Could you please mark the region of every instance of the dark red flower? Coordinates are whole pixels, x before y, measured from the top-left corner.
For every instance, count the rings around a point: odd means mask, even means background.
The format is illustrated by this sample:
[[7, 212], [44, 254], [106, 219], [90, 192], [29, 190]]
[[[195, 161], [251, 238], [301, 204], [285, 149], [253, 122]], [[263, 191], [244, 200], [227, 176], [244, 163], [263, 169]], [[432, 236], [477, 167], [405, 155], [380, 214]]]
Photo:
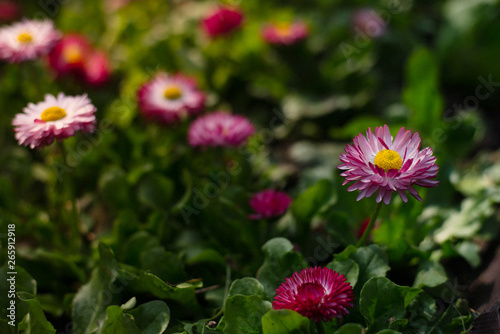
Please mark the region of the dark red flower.
[[93, 86], [97, 86], [102, 84], [106, 82], [110, 75], [110, 66], [109, 61], [107, 56], [104, 52], [100, 51], [93, 51], [89, 56], [84, 64], [83, 69], [84, 78], [87, 83]]
[[239, 11], [235, 9], [226, 7], [222, 7], [212, 14], [203, 19], [202, 26], [203, 30], [211, 37], [215, 37], [227, 34], [236, 29], [240, 26], [243, 20], [243, 14]]
[[292, 199], [285, 193], [280, 191], [276, 191], [272, 189], [269, 189], [259, 192], [252, 197], [249, 202], [252, 207], [256, 213], [249, 216], [249, 218], [254, 219], [268, 218], [281, 215], [285, 213], [292, 201]]
[[351, 286], [344, 276], [328, 268], [315, 267], [311, 268], [303, 269], [300, 273], [296, 272], [283, 283], [276, 291], [276, 295], [272, 304], [274, 309], [290, 309], [317, 322], [320, 320], [327, 322], [335, 318], [340, 318], [350, 313], [347, 308], [353, 307], [354, 294]]
[[11, 22], [16, 20], [20, 18], [21, 16], [21, 7], [17, 2], [13, 1], [0, 1], [0, 22]]

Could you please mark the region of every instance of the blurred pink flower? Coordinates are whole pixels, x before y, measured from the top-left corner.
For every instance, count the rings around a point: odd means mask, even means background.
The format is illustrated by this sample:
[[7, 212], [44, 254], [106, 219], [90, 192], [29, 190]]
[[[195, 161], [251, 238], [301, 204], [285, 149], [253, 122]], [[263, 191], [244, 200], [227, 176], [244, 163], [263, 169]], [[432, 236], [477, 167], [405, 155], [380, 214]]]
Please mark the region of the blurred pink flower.
[[375, 10], [368, 8], [363, 8], [355, 11], [352, 17], [353, 28], [356, 32], [360, 32], [364, 34], [371, 38], [376, 38], [380, 37], [385, 34], [387, 26], [386, 22], [382, 18]]
[[104, 52], [95, 50], [86, 36], [76, 33], [64, 35], [62, 39], [57, 44], [49, 54], [48, 60], [50, 66], [58, 76], [72, 75], [78, 79], [83, 81], [92, 86], [97, 86], [102, 84], [108, 80], [111, 71], [109, 61], [107, 56]]
[[104, 52], [100, 51], [93, 51], [89, 56], [85, 62], [83, 66], [83, 70], [84, 80], [89, 84], [93, 86], [98, 86], [104, 84], [109, 78], [111, 70], [109, 61], [107, 56]]
[[205, 94], [198, 90], [196, 83], [194, 80], [181, 74], [171, 75], [164, 73], [159, 73], [151, 80], [142, 86], [138, 92], [138, 96], [139, 108], [146, 118], [157, 120], [166, 124], [175, 123], [188, 116], [201, 112], [204, 107], [205, 101]]
[[274, 309], [288, 309], [293, 310], [306, 317], [318, 322], [320, 319], [325, 322], [332, 320], [334, 318], [340, 318], [350, 313], [347, 308], [353, 307], [354, 296], [352, 287], [345, 277], [329, 268], [314, 267], [312, 268], [303, 269], [300, 273], [296, 272], [276, 289], [276, 295], [272, 304]]
[[412, 134], [410, 130], [405, 131], [404, 127], [399, 130], [394, 140], [390, 133], [388, 126], [375, 128], [375, 135], [369, 127], [365, 137], [361, 133], [353, 139], [353, 145], [347, 145], [345, 152], [341, 154], [340, 159], [343, 163], [337, 167], [346, 171], [341, 174], [345, 179], [343, 186], [351, 181], [356, 181], [346, 190], [350, 191], [361, 190], [356, 200], [373, 195], [377, 191], [376, 203], [382, 201], [389, 205], [393, 191], [397, 191], [403, 201], [407, 202], [406, 190], [418, 200], [422, 200], [413, 186], [434, 187], [440, 182], [432, 179], [436, 177], [439, 168], [435, 163], [436, 157], [432, 156], [433, 152], [429, 147], [419, 150], [421, 140], [418, 133]]
[[236, 9], [227, 7], [223, 7], [218, 9], [213, 13], [203, 19], [202, 23], [202, 27], [205, 32], [211, 37], [215, 37], [227, 34], [237, 29], [242, 24], [243, 18], [243, 13]]
[[289, 197], [285, 192], [277, 191], [272, 189], [268, 189], [257, 193], [251, 198], [249, 202], [251, 206], [256, 213], [249, 216], [249, 218], [254, 219], [268, 218], [281, 215], [285, 213], [292, 201], [291, 197]]
[[39, 148], [51, 144], [55, 139], [60, 140], [73, 136], [76, 131], [93, 132], [95, 127], [95, 113], [96, 109], [86, 95], [76, 96], [66, 96], [61, 92], [56, 97], [49, 94], [45, 95], [45, 100], [36, 104], [31, 103], [20, 113], [15, 116], [12, 122], [14, 129], [16, 138], [20, 145], [29, 146], [32, 148]]
[[280, 45], [291, 45], [296, 43], [304, 39], [308, 36], [308, 30], [307, 26], [304, 22], [298, 21], [297, 22], [277, 23], [269, 23], [264, 26], [261, 32], [262, 38], [267, 42], [271, 44]]
[[188, 141], [191, 146], [211, 147], [219, 146], [236, 147], [244, 143], [248, 137], [255, 133], [255, 127], [248, 121], [248, 119], [240, 115], [235, 115], [219, 111], [198, 117], [190, 126], [188, 132]]
[[0, 58], [15, 63], [35, 59], [48, 53], [61, 36], [60, 32], [55, 29], [52, 21], [48, 20], [40, 21], [24, 19], [11, 25], [0, 28]]
[[0, 22], [11, 22], [16, 20], [20, 18], [21, 16], [22, 10], [20, 4], [14, 1], [0, 1]]

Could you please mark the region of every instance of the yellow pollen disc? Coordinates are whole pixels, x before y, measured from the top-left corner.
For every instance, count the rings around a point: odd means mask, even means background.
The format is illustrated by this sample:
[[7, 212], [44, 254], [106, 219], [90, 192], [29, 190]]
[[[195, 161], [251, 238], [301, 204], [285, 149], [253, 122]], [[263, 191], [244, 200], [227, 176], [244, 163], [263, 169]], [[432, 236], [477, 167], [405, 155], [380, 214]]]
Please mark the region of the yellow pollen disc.
[[278, 35], [286, 37], [287, 36], [291, 34], [291, 24], [289, 23], [280, 23], [276, 25], [276, 31]]
[[79, 47], [75, 46], [67, 46], [63, 51], [63, 57], [66, 62], [70, 64], [74, 64], [80, 62], [82, 59], [82, 53]]
[[41, 115], [41, 120], [45, 122], [54, 121], [60, 120], [66, 116], [66, 114], [65, 110], [56, 106], [52, 107], [50, 107], [43, 111]]
[[399, 170], [402, 166], [402, 159], [398, 153], [398, 152], [391, 150], [386, 149], [377, 153], [374, 160], [374, 164], [379, 167], [383, 168], [386, 172], [391, 169], [395, 169]]
[[21, 33], [17, 38], [19, 42], [24, 43], [28, 43], [32, 41], [33, 37], [28, 33]]
[[178, 86], [173, 85], [175, 86], [171, 86], [165, 89], [164, 93], [164, 97], [170, 100], [174, 100], [180, 98], [182, 95], [182, 93]]

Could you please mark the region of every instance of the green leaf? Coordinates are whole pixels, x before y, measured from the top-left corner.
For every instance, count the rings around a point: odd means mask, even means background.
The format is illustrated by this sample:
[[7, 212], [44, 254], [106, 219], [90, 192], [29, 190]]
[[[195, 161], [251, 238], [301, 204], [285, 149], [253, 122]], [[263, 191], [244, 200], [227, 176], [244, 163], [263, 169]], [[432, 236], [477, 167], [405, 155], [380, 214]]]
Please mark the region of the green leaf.
[[257, 278], [262, 284], [267, 295], [272, 298], [275, 294], [275, 290], [286, 278], [291, 276], [294, 272], [299, 271], [307, 267], [302, 255], [294, 251], [291, 242], [284, 238], [275, 238], [270, 240], [263, 245], [262, 249], [265, 255], [264, 262], [257, 274]]
[[233, 281], [229, 290], [229, 297], [236, 295], [244, 295], [248, 296], [252, 295], [256, 295], [262, 298], [265, 298], [265, 294], [263, 285], [256, 279], [251, 277], [244, 277], [244, 278]]
[[138, 284], [140, 288], [150, 292], [158, 298], [176, 301], [185, 306], [195, 311], [201, 309], [197, 301], [194, 291], [198, 286], [197, 284], [186, 283], [182, 283], [175, 286], [168, 284], [153, 274], [145, 272], [141, 275]]
[[437, 62], [431, 52], [423, 47], [413, 52], [408, 61], [406, 72], [406, 87], [403, 92], [403, 101], [411, 110], [411, 116], [409, 120], [409, 126], [422, 132], [426, 136], [431, 136], [439, 124], [443, 123], [442, 119], [442, 115], [444, 103], [439, 91], [438, 86], [439, 80], [438, 76], [439, 72]]
[[108, 247], [101, 243], [99, 246], [100, 259], [98, 267], [93, 270], [90, 280], [78, 290], [73, 300], [72, 318], [74, 323], [73, 330], [73, 334], [90, 334], [97, 328], [97, 324], [103, 321], [106, 315], [105, 309], [112, 301], [113, 297], [112, 284], [118, 275], [117, 272], [117, 263], [114, 261], [112, 252]]
[[338, 260], [334, 259], [333, 261], [329, 263], [326, 267], [332, 269], [340, 274], [344, 275], [349, 283], [354, 287], [358, 280], [359, 272], [359, 268], [358, 264], [354, 261], [350, 259]]
[[360, 311], [365, 318], [368, 324], [369, 331], [373, 332], [387, 328], [388, 325], [397, 320], [403, 318], [406, 312], [406, 308], [410, 303], [423, 290], [414, 288], [399, 286], [384, 277], [373, 277], [362, 288], [360, 296]]
[[114, 305], [110, 306], [106, 309], [106, 316], [105, 321], [102, 327], [98, 332], [98, 334], [115, 334], [119, 333], [128, 334], [139, 334], [141, 333], [135, 324], [131, 316], [124, 313], [124, 310], [118, 306]]
[[426, 261], [421, 263], [420, 263], [413, 287], [420, 288], [425, 286], [430, 287], [435, 287], [440, 285], [446, 282], [448, 278], [444, 269], [439, 263], [432, 261]]
[[174, 184], [172, 180], [160, 174], [155, 173], [151, 173], [147, 175], [140, 181], [138, 189], [138, 198], [140, 202], [153, 208], [162, 210], [166, 210], [173, 205], [172, 201], [172, 197], [174, 189]]
[[353, 284], [355, 294], [358, 294], [364, 283], [373, 277], [384, 277], [390, 268], [388, 265], [388, 260], [385, 252], [380, 246], [373, 244], [366, 247], [355, 248], [354, 246], [349, 246], [342, 252], [336, 255], [333, 261], [327, 267], [336, 266], [341, 270], [349, 270], [346, 274], [350, 275], [352, 279], [356, 276], [356, 270], [350, 261], [344, 261], [348, 259], [355, 262], [358, 267], [358, 272], [357, 279], [354, 285]]
[[47, 334], [56, 333], [56, 331], [50, 322], [48, 322], [40, 304], [33, 295], [26, 292], [18, 292], [18, 297], [21, 302], [19, 307], [23, 306], [27, 306], [28, 311], [18, 326], [18, 332], [27, 334], [34, 333], [42, 333]]
[[475, 268], [479, 266], [481, 261], [481, 259], [479, 255], [480, 249], [478, 245], [470, 241], [463, 241], [455, 246], [456, 251], [463, 257], [464, 257], [471, 266]]
[[177, 255], [172, 252], [168, 252], [162, 247], [156, 247], [143, 251], [140, 255], [141, 268], [152, 271], [151, 272], [155, 275], [162, 279], [162, 280], [175, 283], [183, 281], [187, 279], [187, 275], [184, 270], [184, 265]]
[[332, 182], [326, 179], [319, 181], [314, 185], [303, 192], [294, 200], [290, 208], [292, 213], [299, 222], [304, 223], [309, 223], [317, 212], [326, 205], [330, 203], [334, 194]]
[[112, 168], [103, 173], [99, 179], [98, 183], [100, 191], [101, 191], [103, 200], [114, 208], [117, 209], [128, 206], [131, 201], [131, 191], [129, 186], [127, 182], [126, 174], [121, 168], [117, 167], [112, 167]]
[[334, 334], [364, 334], [365, 332], [364, 327], [361, 325], [359, 324], [349, 323], [344, 325], [336, 331], [335, 330]]
[[226, 299], [224, 315], [226, 325], [224, 333], [240, 334], [263, 333], [261, 321], [264, 314], [272, 308], [271, 303], [257, 296], [248, 296], [236, 295]]
[[309, 327], [310, 325], [310, 320], [307, 318], [292, 310], [282, 309], [279, 310], [271, 309], [262, 317], [262, 325], [264, 334], [287, 334], [291, 333], [300, 334], [305, 334], [310, 333]]
[[163, 333], [168, 326], [170, 319], [170, 310], [166, 303], [157, 300], [155, 301], [148, 302], [141, 305], [135, 309], [127, 312], [132, 315], [138, 328], [139, 328], [142, 334], [150, 334]]

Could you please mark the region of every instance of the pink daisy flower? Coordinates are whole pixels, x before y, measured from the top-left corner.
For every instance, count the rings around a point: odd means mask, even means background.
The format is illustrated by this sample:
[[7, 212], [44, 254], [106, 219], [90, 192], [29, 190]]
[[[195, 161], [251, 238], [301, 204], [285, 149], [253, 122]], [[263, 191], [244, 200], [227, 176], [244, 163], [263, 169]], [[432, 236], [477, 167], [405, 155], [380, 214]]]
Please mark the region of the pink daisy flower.
[[202, 23], [202, 27], [205, 32], [211, 37], [215, 37], [228, 34], [236, 29], [241, 26], [243, 19], [243, 14], [239, 11], [233, 8], [223, 7], [218, 9], [213, 13], [203, 19]]
[[48, 20], [40, 21], [23, 19], [21, 22], [18, 22], [0, 29], [0, 58], [15, 63], [35, 59], [43, 55], [47, 54], [61, 36], [60, 32], [55, 29], [52, 21]]
[[251, 206], [256, 213], [249, 216], [249, 218], [254, 219], [268, 218], [281, 215], [285, 213], [292, 201], [291, 197], [289, 197], [285, 192], [277, 191], [272, 189], [269, 189], [259, 192], [252, 197], [249, 202]]
[[422, 200], [418, 193], [412, 186], [416, 185], [426, 187], [435, 187], [440, 182], [432, 179], [436, 177], [438, 170], [433, 152], [429, 147], [419, 150], [421, 140], [418, 133], [412, 134], [410, 130], [405, 131], [404, 127], [399, 130], [395, 139], [391, 136], [388, 126], [376, 127], [374, 134], [369, 127], [366, 133], [366, 137], [360, 134], [354, 138], [353, 145], [347, 145], [345, 152], [341, 154], [340, 159], [343, 163], [337, 167], [346, 171], [341, 174], [345, 179], [343, 186], [351, 181], [356, 181], [346, 190], [351, 191], [360, 190], [357, 200], [370, 196], [378, 191], [376, 199], [377, 204], [383, 200], [385, 204], [389, 204], [393, 192], [397, 191], [403, 201], [407, 202], [406, 190], [418, 200]]
[[386, 23], [378, 13], [374, 10], [370, 8], [362, 8], [355, 11], [352, 17], [353, 28], [356, 33], [360, 32], [372, 38], [378, 38], [384, 35], [386, 31], [387, 27]]
[[351, 286], [344, 276], [328, 268], [315, 267], [311, 268], [303, 269], [300, 273], [296, 272], [276, 289], [276, 295], [272, 304], [274, 309], [290, 309], [317, 322], [321, 319], [324, 323], [335, 318], [340, 318], [350, 313], [347, 308], [353, 307], [354, 294]]
[[201, 112], [204, 107], [205, 101], [205, 94], [198, 90], [197, 86], [194, 80], [185, 76], [180, 74], [174, 75], [169, 75], [165, 73], [159, 73], [150, 81], [142, 86], [138, 92], [138, 96], [139, 108], [146, 118], [155, 119], [167, 124], [175, 123], [188, 116]]
[[55, 71], [58, 76], [70, 74], [79, 74], [92, 51], [92, 47], [87, 37], [83, 35], [74, 33], [76, 34], [67, 34], [62, 37], [49, 54], [48, 60], [51, 68]]
[[248, 137], [255, 133], [255, 127], [244, 117], [239, 115], [234, 115], [220, 111], [201, 116], [190, 125], [188, 132], [188, 141], [191, 146], [199, 146], [203, 147], [212, 146], [220, 146], [235, 147], [244, 143]]
[[273, 24], [271, 23], [264, 26], [261, 32], [262, 38], [267, 42], [271, 44], [280, 45], [291, 45], [296, 43], [304, 39], [308, 36], [308, 30], [307, 25], [303, 22], [298, 21], [298, 22], [277, 23]]
[[76, 96], [66, 96], [61, 92], [56, 97], [49, 94], [45, 95], [45, 100], [36, 104], [30, 103], [24, 108], [23, 112], [16, 115], [12, 123], [14, 127], [15, 136], [20, 145], [29, 146], [32, 148], [39, 148], [51, 144], [55, 139], [60, 140], [73, 136], [76, 131], [93, 132], [95, 127], [95, 113], [96, 109], [86, 95]]

